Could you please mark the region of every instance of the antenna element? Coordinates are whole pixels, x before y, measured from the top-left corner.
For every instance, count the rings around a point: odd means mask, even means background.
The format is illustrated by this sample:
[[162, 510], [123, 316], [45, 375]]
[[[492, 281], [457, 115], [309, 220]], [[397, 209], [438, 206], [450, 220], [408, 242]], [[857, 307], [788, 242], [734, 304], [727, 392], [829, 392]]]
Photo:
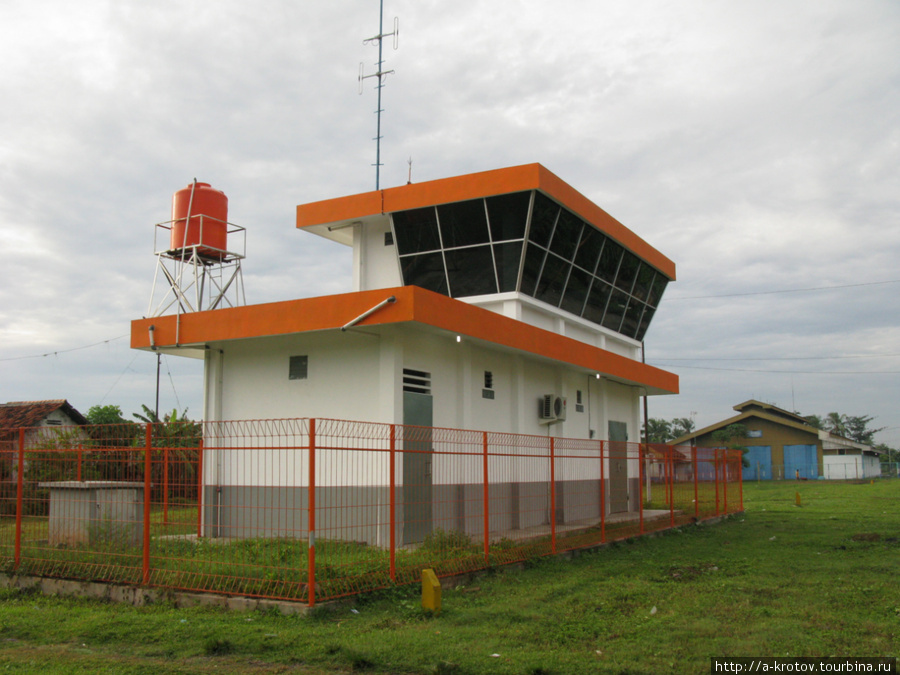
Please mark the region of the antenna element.
[[383, 55], [383, 40], [387, 37], [393, 37], [393, 47], [395, 51], [398, 47], [399, 27], [399, 19], [395, 16], [394, 23], [394, 30], [390, 33], [384, 33], [383, 26], [383, 0], [380, 0], [379, 32], [376, 36], [364, 40], [362, 44], [373, 44], [377, 43], [378, 51], [377, 71], [369, 75], [364, 75], [364, 67], [361, 62], [358, 79], [359, 85], [359, 93], [362, 94], [362, 84], [364, 79], [376, 77], [377, 81], [376, 89], [378, 94], [378, 102], [376, 111], [377, 119], [376, 150], [376, 190], [380, 189], [380, 175], [381, 159], [380, 155], [381, 133], [381, 115], [383, 111], [381, 102], [384, 79], [388, 74], [394, 74], [393, 70], [386, 71], [382, 68], [384, 64]]

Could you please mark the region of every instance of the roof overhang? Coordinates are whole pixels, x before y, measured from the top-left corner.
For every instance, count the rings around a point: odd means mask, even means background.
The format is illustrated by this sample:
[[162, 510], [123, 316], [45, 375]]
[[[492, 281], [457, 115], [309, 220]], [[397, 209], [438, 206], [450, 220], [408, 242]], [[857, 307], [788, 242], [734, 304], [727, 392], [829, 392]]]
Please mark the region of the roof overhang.
[[479, 307], [413, 286], [392, 288], [134, 320], [131, 325], [131, 347], [145, 350], [158, 349], [168, 353], [185, 350], [195, 354], [211, 343], [322, 331], [336, 331], [391, 296], [396, 299], [360, 321], [355, 327], [374, 328], [399, 324], [416, 324], [426, 329], [485, 343], [501, 349], [567, 365], [621, 383], [642, 388], [647, 395], [679, 393], [679, 383], [677, 375], [565, 336], [530, 325]]
[[413, 184], [309, 203], [297, 206], [297, 227], [346, 245], [352, 245], [352, 225], [382, 220], [389, 213], [530, 190], [539, 190], [595, 227], [653, 266], [671, 280], [675, 280], [675, 265], [672, 261], [587, 198], [540, 164], [530, 164]]

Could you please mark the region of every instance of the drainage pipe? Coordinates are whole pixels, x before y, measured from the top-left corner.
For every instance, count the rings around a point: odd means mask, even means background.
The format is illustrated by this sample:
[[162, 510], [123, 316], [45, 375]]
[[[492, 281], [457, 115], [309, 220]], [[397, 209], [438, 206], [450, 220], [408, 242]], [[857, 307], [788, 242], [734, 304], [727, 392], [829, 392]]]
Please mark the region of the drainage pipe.
[[396, 302], [396, 296], [391, 296], [358, 316], [340, 328], [342, 332], [347, 330], [360, 322], [385, 306], [392, 303]]

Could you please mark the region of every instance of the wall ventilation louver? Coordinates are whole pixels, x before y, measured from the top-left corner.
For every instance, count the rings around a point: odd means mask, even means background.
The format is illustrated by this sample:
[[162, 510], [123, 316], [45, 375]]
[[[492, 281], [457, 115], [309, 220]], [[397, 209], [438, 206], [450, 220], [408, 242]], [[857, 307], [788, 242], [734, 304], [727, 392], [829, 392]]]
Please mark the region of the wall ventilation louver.
[[431, 373], [412, 369], [403, 368], [403, 392], [417, 393], [431, 395]]

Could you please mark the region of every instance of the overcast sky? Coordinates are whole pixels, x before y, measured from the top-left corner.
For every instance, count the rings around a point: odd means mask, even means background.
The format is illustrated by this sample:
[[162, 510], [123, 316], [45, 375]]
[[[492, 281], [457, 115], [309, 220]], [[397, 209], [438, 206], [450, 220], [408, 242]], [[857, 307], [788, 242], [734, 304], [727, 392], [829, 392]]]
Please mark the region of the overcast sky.
[[[799, 0], [659, 1], [385, 0], [385, 30], [400, 17], [399, 50], [386, 43], [383, 117], [382, 188], [406, 183], [411, 156], [413, 182], [539, 161], [674, 261], [678, 272], [646, 337], [647, 360], [680, 374], [682, 394], [650, 399], [651, 417], [693, 417], [700, 427], [730, 416], [732, 406], [753, 397], [804, 414], [874, 415], [880, 441], [900, 447], [900, 4], [893, 0]], [[378, 0], [136, 1], [3, 0], [0, 11], [0, 401], [65, 398], [84, 413], [93, 405], [119, 405], [127, 416], [154, 400], [156, 357], [129, 349], [129, 321], [147, 314], [155, 266], [154, 224], [170, 218], [171, 194], [197, 177], [229, 195], [229, 220], [247, 228], [246, 293], [250, 304], [351, 291], [349, 249], [295, 230], [295, 205], [375, 189], [375, 80], [358, 95], [358, 64], [374, 73], [378, 49], [362, 42], [378, 33]], [[161, 408], [202, 413], [200, 362], [168, 356], [162, 360]]]

